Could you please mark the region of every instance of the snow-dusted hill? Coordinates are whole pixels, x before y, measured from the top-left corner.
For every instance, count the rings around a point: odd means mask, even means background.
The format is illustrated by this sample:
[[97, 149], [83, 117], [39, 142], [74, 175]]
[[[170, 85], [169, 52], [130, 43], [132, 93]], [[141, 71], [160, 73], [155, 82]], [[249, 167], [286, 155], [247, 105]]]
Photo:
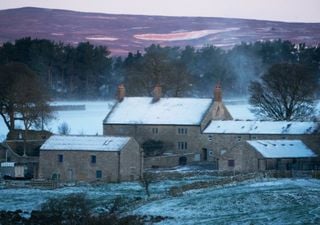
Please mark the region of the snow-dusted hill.
[[200, 47], [206, 45], [214, 45], [218, 47], [229, 48], [242, 42], [254, 42], [260, 40], [274, 40], [278, 39], [289, 40], [295, 43], [305, 43], [309, 45], [314, 45], [320, 42], [320, 23], [287, 23], [281, 22], [237, 19], [198, 17], [176, 17], [158, 16], [124, 15], [76, 12], [72, 11], [36, 8], [28, 8], [4, 10], [0, 10], [0, 43], [28, 36], [35, 38], [43, 38], [73, 44], [89, 41], [94, 44], [104, 45], [108, 46], [113, 55], [126, 55], [129, 51], [134, 52], [138, 50], [143, 51], [143, 49], [153, 43], [169, 46], [183, 46], [190, 45], [196, 47]]

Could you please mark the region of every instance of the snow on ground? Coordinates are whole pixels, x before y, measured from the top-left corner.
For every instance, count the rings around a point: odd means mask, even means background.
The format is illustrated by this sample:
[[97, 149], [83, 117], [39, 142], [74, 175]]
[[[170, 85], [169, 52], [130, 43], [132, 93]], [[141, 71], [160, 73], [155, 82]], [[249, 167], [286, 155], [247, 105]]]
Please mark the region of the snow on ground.
[[148, 215], [159, 215], [169, 217], [172, 219], [167, 219], [159, 223], [168, 225], [173, 224], [175, 225], [180, 224], [239, 224], [320, 224], [320, 180], [293, 180], [285, 179], [283, 180], [278, 180], [245, 184], [220, 188], [205, 189], [194, 191], [190, 191], [179, 197], [161, 199], [144, 205], [134, 211], [135, 214]]
[[71, 130], [70, 134], [78, 135], [83, 134], [90, 135], [94, 135], [99, 134], [100, 136], [103, 132], [103, 128], [102, 124], [104, 119], [110, 110], [114, 103], [114, 101], [99, 101], [95, 102], [76, 101], [72, 102], [54, 102], [54, 105], [85, 105], [86, 109], [84, 110], [60, 111], [56, 112], [55, 115], [56, 119], [50, 122], [47, 127], [54, 133], [58, 133], [58, 127], [64, 122], [66, 122]]
[[[173, 186], [177, 186], [196, 181], [210, 179], [207, 177], [195, 177], [181, 180], [166, 180], [150, 184], [151, 197], [156, 197], [142, 205], [133, 206], [131, 214], [148, 215], [159, 215], [169, 217], [169, 218], [159, 223], [168, 225], [173, 224], [247, 224], [320, 224], [320, 180], [308, 179], [274, 179], [258, 181], [244, 182], [239, 184], [222, 187], [187, 191], [181, 197], [171, 197], [167, 195], [168, 189]], [[86, 193], [89, 198], [94, 200], [96, 207], [102, 210], [110, 201], [118, 196], [126, 197], [133, 199], [139, 197], [146, 198], [143, 188], [137, 182], [128, 182], [117, 184], [107, 184], [94, 187], [90, 186], [72, 187], [68, 187], [55, 190], [25, 189], [0, 189], [0, 210], [9, 210], [13, 211], [19, 209], [28, 212], [34, 209], [39, 209], [41, 204], [51, 197], [57, 197], [64, 196], [71, 193]]]
[[137, 183], [132, 182], [132, 183], [110, 184], [94, 187], [90, 186], [67, 187], [54, 190], [44, 190], [32, 188], [4, 189], [0, 189], [0, 210], [13, 211], [20, 209], [26, 212], [30, 212], [33, 210], [39, 209], [42, 203], [44, 203], [47, 199], [52, 198], [56, 198], [76, 193], [85, 193], [90, 199], [94, 200], [97, 206], [104, 207], [109, 202], [114, 199], [118, 196], [125, 196], [130, 192], [130, 197], [134, 198], [135, 197], [144, 196], [144, 191], [141, 186]]
[[102, 41], [115, 41], [119, 39], [119, 38], [105, 36], [99, 35], [96, 36], [86, 37], [87, 40], [91, 40]]
[[[45, 202], [48, 198], [64, 196], [68, 194], [77, 193], [85, 193], [91, 199], [95, 201], [97, 207], [104, 207], [109, 202], [117, 197], [126, 197], [130, 199], [133, 199], [137, 197], [146, 197], [144, 189], [138, 182], [123, 182], [118, 184], [116, 183], [105, 184], [100, 186], [91, 186], [87, 185], [74, 187], [67, 187], [54, 190], [44, 190], [33, 188], [0, 189], [0, 210], [14, 211], [20, 209], [26, 212], [30, 212], [34, 209], [39, 209], [40, 205]], [[165, 196], [171, 186], [183, 185], [202, 180], [214, 179], [210, 176], [204, 176], [191, 177], [180, 180], [163, 180], [163, 181], [150, 184], [150, 193], [154, 196]]]
[[224, 32], [239, 30], [239, 28], [225, 28], [227, 29], [213, 30], [207, 30], [189, 31], [170, 33], [166, 33], [158, 34], [154, 33], [138, 34], [133, 36], [137, 39], [144, 40], [163, 41], [170, 41], [187, 40], [198, 39], [206, 36], [211, 34], [215, 34], [219, 33]]

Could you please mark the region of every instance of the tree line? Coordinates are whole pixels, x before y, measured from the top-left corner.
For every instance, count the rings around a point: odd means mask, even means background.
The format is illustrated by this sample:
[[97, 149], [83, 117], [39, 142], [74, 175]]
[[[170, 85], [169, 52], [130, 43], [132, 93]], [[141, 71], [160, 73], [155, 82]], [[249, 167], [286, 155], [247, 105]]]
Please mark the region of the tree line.
[[201, 48], [195, 48], [190, 46], [182, 47], [163, 47], [159, 45], [151, 45], [142, 52], [131, 52], [125, 57], [112, 57], [110, 52], [106, 46], [94, 46], [88, 42], [80, 43], [75, 46], [43, 39], [32, 39], [28, 37], [17, 40], [13, 43], [7, 42], [0, 47], [0, 65], [16, 62], [23, 63], [36, 73], [39, 78], [45, 85], [54, 99], [100, 99], [113, 98], [118, 84], [125, 83], [127, 95], [135, 96], [150, 95], [155, 85], [161, 84], [164, 96], [187, 96], [208, 97], [212, 96], [213, 85], [219, 82], [223, 87], [225, 95], [234, 96], [244, 96], [248, 94], [248, 87], [251, 81], [259, 79], [272, 65], [279, 63], [295, 63], [304, 65], [319, 77], [320, 73], [320, 46], [309, 47], [304, 44], [295, 44], [288, 41], [279, 40], [248, 43], [243, 43], [227, 50], [212, 46], [205, 46]]

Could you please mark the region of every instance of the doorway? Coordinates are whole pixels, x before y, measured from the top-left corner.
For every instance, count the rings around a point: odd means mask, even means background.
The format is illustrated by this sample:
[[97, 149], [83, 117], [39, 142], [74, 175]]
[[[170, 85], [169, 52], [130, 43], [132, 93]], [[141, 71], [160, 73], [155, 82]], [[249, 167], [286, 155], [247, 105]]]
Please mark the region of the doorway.
[[203, 161], [207, 161], [208, 159], [208, 152], [207, 148], [202, 148], [203, 160]]
[[187, 158], [184, 156], [183, 156], [179, 158], [179, 165], [183, 165], [183, 166], [187, 164]]
[[68, 181], [73, 181], [73, 170], [72, 169], [68, 169]]

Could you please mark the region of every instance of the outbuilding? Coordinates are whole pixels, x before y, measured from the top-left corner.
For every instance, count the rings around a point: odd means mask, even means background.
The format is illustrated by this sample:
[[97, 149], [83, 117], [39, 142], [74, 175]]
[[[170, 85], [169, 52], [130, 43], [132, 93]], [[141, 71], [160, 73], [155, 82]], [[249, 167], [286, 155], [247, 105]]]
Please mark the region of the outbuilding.
[[256, 166], [258, 170], [296, 170], [305, 170], [316, 169], [315, 166], [317, 165], [315, 159], [318, 156], [300, 140], [255, 140], [246, 142], [256, 151], [256, 158], [252, 158], [252, 162], [257, 164]]
[[115, 182], [136, 180], [141, 177], [143, 168], [143, 157], [138, 144], [133, 138], [129, 137], [101, 136], [67, 136], [53, 135], [40, 147], [39, 172], [39, 177], [47, 179], [56, 179], [63, 182], [84, 181], [90, 182], [95, 181]]
[[[320, 153], [319, 144], [319, 122], [277, 121], [211, 121], [207, 128], [203, 131], [203, 135], [207, 135], [207, 145], [210, 152], [212, 152], [210, 160], [213, 162], [215, 168], [219, 170], [238, 171], [250, 171], [278, 169], [304, 169], [314, 169], [319, 163], [319, 157]], [[261, 151], [264, 147], [265, 151]]]

